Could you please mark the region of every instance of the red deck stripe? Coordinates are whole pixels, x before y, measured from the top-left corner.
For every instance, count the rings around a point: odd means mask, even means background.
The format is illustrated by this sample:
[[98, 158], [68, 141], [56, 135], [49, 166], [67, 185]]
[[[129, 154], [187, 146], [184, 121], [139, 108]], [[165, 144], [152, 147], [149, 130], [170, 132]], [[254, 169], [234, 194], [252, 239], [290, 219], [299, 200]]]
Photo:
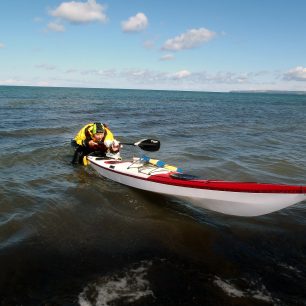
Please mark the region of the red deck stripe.
[[130, 174], [123, 173], [110, 168], [104, 167], [98, 164], [93, 161], [89, 161], [102, 169], [112, 172], [125, 176], [132, 177], [136, 179], [148, 181], [156, 183], [169, 185], [190, 188], [211, 190], [222, 191], [235, 192], [258, 193], [267, 193], [300, 194], [306, 193], [306, 186], [302, 186], [279, 184], [271, 184], [251, 182], [241, 182], [223, 181], [201, 180], [182, 180], [173, 178], [168, 175], [170, 174], [160, 174], [152, 175], [147, 178], [140, 177]]

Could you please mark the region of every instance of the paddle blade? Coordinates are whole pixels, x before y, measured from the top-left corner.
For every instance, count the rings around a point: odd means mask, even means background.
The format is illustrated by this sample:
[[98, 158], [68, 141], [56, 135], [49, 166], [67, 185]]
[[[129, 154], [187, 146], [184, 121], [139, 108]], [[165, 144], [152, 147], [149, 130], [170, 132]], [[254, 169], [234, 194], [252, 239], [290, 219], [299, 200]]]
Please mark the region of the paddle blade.
[[152, 152], [157, 151], [160, 149], [160, 141], [152, 139], [143, 139], [133, 145], [140, 147], [143, 150]]

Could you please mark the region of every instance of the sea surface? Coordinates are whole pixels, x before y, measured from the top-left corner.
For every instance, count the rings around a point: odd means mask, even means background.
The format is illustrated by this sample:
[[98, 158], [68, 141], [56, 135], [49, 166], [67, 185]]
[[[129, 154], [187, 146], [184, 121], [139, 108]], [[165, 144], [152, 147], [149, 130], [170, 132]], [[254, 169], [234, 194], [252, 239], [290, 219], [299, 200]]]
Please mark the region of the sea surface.
[[[69, 142], [82, 126], [89, 122], [99, 121], [107, 123], [120, 142], [135, 142], [143, 138], [155, 138], [161, 140], [161, 150], [148, 155], [182, 168], [188, 173], [211, 179], [254, 181], [275, 183], [306, 184], [306, 95], [262, 93], [217, 93], [129, 90], [17, 87], [2, 86], [0, 90], [0, 306], [19, 305], [166, 305], [306, 305], [306, 202], [264, 216], [247, 218], [230, 216], [194, 207], [190, 203], [130, 188], [100, 177], [89, 167], [70, 165], [73, 152]], [[123, 157], [141, 156], [144, 152], [134, 147], [124, 146], [121, 152]]]

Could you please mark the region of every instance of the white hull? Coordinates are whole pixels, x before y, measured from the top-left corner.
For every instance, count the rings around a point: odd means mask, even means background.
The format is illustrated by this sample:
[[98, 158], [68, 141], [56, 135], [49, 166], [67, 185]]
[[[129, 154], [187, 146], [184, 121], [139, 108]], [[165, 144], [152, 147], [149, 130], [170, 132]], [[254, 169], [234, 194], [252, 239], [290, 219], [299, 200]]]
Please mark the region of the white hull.
[[160, 168], [157, 174], [146, 174], [151, 172], [150, 166], [147, 171], [139, 172], [139, 167], [129, 168], [132, 162], [123, 162], [116, 164], [105, 164], [105, 160], [95, 160], [95, 157], [89, 157], [90, 165], [102, 176], [122, 184], [139, 189], [162, 194], [171, 195], [186, 200], [194, 205], [214, 211], [226, 214], [240, 216], [257, 216], [262, 215], [276, 211], [302, 201], [306, 199], [306, 193], [260, 193], [212, 190], [172, 185], [148, 180], [153, 175], [169, 173], [168, 170]]

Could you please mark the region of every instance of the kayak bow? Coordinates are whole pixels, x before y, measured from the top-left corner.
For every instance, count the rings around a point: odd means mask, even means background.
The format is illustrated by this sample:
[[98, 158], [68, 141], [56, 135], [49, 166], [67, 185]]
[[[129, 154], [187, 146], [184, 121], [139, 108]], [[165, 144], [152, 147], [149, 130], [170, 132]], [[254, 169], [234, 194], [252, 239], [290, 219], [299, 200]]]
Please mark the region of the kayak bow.
[[132, 187], [148, 191], [174, 196], [188, 201], [197, 206], [214, 211], [226, 214], [240, 216], [259, 216], [279, 210], [299, 202], [306, 200], [306, 186], [296, 186], [280, 184], [272, 184], [249, 182], [237, 182], [213, 180], [205, 180], [181, 173], [175, 172], [166, 168], [150, 163], [144, 159], [136, 158], [130, 161], [124, 161], [109, 159], [104, 159], [93, 156], [87, 156], [91, 166], [94, 169], [102, 176], [122, 184]]

